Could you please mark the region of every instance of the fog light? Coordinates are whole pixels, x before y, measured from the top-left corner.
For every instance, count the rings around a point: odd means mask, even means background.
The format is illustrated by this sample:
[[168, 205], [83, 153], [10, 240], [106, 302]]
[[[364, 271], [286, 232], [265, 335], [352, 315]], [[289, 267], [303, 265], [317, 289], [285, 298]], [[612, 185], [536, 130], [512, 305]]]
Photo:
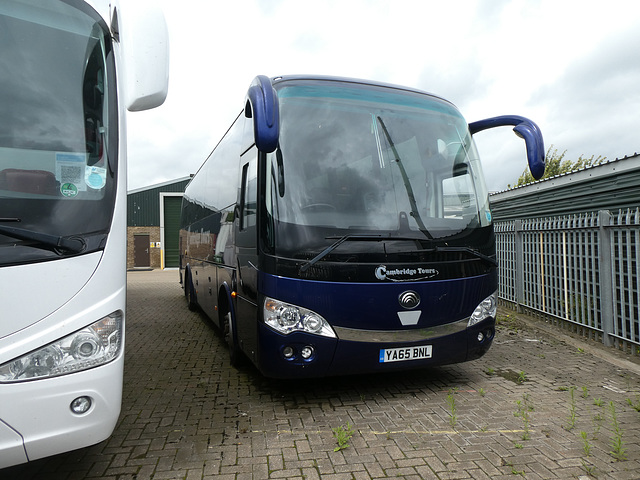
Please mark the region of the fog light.
[[282, 352], [283, 356], [287, 359], [289, 359], [293, 358], [294, 354], [295, 353], [293, 348], [291, 346], [287, 346], [283, 348]]
[[306, 360], [312, 357], [314, 352], [314, 351], [313, 347], [309, 346], [305, 346], [301, 351], [301, 354], [302, 358]]
[[477, 336], [477, 338], [478, 342], [482, 342], [484, 340], [484, 336], [483, 332], [479, 332]]
[[90, 409], [92, 405], [92, 401], [90, 397], [86, 396], [81, 396], [72, 401], [70, 405], [70, 408], [72, 412], [79, 415], [86, 413]]

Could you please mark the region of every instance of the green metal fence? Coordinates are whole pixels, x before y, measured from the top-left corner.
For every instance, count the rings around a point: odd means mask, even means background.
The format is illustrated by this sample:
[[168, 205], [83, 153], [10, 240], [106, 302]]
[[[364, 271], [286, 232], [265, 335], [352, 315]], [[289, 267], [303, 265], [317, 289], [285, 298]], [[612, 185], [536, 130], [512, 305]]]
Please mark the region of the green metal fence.
[[633, 354], [640, 354], [640, 292], [638, 286], [640, 271], [640, 208], [617, 211], [613, 214], [605, 210], [577, 215], [517, 220], [497, 221], [495, 225], [500, 278], [499, 295], [501, 302], [522, 311], [539, 315], [552, 322], [588, 337], [596, 339], [608, 346], [614, 346]]

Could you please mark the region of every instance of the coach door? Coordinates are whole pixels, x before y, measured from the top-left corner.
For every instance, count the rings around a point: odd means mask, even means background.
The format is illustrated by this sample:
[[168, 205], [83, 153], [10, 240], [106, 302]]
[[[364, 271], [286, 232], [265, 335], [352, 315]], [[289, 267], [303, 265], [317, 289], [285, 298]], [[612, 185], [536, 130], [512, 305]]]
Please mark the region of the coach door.
[[253, 148], [240, 159], [249, 161], [242, 166], [241, 195], [238, 216], [236, 223], [237, 232], [236, 241], [236, 247], [238, 267], [237, 298], [237, 312], [236, 316], [238, 336], [243, 350], [249, 354], [255, 351], [257, 340], [257, 327], [256, 323], [258, 310], [257, 278], [258, 274], [257, 229], [257, 150]]

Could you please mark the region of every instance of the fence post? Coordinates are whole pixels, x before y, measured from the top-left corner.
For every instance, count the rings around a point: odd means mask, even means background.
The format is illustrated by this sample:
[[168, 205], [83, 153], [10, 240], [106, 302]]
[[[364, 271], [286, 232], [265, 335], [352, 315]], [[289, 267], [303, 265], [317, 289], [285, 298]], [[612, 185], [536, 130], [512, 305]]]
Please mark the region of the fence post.
[[524, 296], [524, 261], [522, 220], [517, 218], [514, 222], [514, 233], [515, 261], [515, 289], [516, 296], [517, 312], [521, 313], [523, 312]]
[[599, 228], [598, 233], [599, 278], [600, 294], [600, 306], [602, 318], [603, 342], [604, 346], [612, 346], [614, 343], [610, 335], [614, 333], [613, 305], [614, 297], [614, 289], [612, 273], [612, 261], [611, 240], [609, 227], [611, 223], [611, 215], [609, 211], [601, 210], [598, 213]]

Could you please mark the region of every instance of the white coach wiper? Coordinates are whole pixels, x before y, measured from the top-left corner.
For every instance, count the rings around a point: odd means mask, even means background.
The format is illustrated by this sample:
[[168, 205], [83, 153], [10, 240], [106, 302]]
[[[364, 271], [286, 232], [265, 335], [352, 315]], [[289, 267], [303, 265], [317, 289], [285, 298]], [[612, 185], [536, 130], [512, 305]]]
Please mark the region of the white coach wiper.
[[[11, 227], [0, 225], [0, 235], [2, 235], [22, 240], [38, 242], [32, 247], [55, 251], [55, 253], [61, 254], [61, 251], [67, 251], [73, 253], [81, 253], [86, 247], [86, 242], [79, 236], [62, 237], [20, 228]], [[0, 221], [4, 222], [9, 221], [21, 221], [18, 219], [1, 218]]]
[[341, 237], [325, 237], [328, 239], [338, 238], [338, 240], [326, 248], [312, 259], [308, 261], [299, 268], [299, 273], [304, 273], [309, 268], [334, 250], [339, 246], [346, 241], [350, 241], [354, 240], [359, 241], [374, 241], [397, 240], [420, 242], [422, 240], [412, 237], [400, 237], [388, 235], [372, 234], [348, 234]]

